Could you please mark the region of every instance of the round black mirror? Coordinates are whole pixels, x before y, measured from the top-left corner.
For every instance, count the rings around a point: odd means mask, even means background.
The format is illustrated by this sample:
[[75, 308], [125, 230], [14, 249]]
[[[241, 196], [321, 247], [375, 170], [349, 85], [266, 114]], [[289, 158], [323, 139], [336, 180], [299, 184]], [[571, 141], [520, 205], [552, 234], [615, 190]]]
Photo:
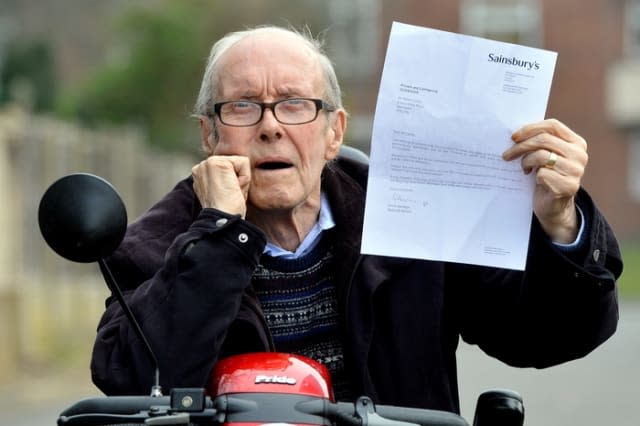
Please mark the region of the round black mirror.
[[71, 261], [85, 263], [97, 261], [112, 253], [119, 245], [123, 238], [127, 227], [127, 216], [125, 206], [117, 192], [109, 182], [97, 176], [84, 173], [78, 173], [65, 176], [54, 182], [46, 191], [41, 199], [38, 211], [38, 219], [41, 232], [48, 245], [61, 256]]

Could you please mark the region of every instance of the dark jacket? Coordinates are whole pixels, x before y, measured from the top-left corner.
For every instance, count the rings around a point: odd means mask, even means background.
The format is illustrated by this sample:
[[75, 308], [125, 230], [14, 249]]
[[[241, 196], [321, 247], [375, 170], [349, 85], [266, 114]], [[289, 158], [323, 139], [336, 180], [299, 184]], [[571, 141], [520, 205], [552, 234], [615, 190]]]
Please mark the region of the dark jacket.
[[[338, 268], [336, 278], [345, 344], [345, 363], [356, 393], [369, 395], [380, 403], [459, 411], [455, 353], [460, 335], [468, 343], [479, 345], [486, 353], [514, 366], [542, 368], [584, 356], [608, 338], [615, 330], [618, 317], [615, 281], [622, 271], [621, 255], [611, 230], [584, 190], [579, 192], [577, 201], [587, 221], [584, 241], [579, 249], [564, 253], [551, 243], [534, 218], [525, 272], [459, 264], [359, 254], [367, 168], [345, 160], [329, 164], [322, 175], [322, 189], [327, 193], [337, 226], [332, 231]], [[239, 352], [273, 350], [272, 340], [249, 282], [265, 246], [264, 233], [248, 222], [213, 209], [201, 209], [193, 191], [191, 179], [186, 179], [130, 227], [121, 246], [107, 261], [159, 359], [161, 384], [165, 390], [178, 386], [204, 386], [214, 364], [220, 357]], [[117, 303], [110, 302], [99, 326], [91, 365], [94, 382], [107, 394], [148, 394], [154, 374], [148, 358]]]

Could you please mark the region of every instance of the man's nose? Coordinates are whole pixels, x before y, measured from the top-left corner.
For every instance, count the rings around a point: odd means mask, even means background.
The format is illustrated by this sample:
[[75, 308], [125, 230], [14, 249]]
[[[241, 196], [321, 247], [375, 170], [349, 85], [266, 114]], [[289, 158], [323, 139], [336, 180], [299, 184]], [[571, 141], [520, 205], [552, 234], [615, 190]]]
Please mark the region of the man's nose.
[[266, 106], [264, 107], [263, 116], [263, 120], [270, 116], [270, 118], [276, 121], [275, 114], [273, 108], [273, 106]]
[[280, 139], [282, 136], [281, 123], [276, 120], [275, 115], [271, 108], [265, 108], [261, 122], [259, 123], [260, 127], [260, 140], [266, 142]]

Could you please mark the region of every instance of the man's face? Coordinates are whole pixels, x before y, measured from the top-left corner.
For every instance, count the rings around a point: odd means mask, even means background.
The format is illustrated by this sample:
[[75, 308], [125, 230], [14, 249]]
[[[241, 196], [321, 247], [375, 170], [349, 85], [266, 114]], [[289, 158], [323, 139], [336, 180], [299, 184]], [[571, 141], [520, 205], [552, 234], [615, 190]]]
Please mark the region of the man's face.
[[[292, 210], [308, 202], [319, 203], [320, 177], [325, 161], [335, 158], [341, 144], [346, 121], [345, 114], [342, 110], [329, 114], [322, 109], [315, 120], [309, 123], [297, 125], [285, 125], [278, 122], [270, 109], [265, 109], [262, 121], [253, 126], [237, 127], [224, 125], [215, 117], [218, 133], [217, 142], [210, 133], [203, 142], [206, 152], [211, 155], [246, 155], [250, 160], [252, 176], [249, 192], [248, 207], [264, 210]], [[271, 102], [289, 98], [323, 98], [323, 79], [317, 59], [307, 47], [288, 35], [272, 34], [266, 36], [251, 36], [239, 42], [228, 50], [220, 60], [219, 86], [222, 90], [216, 102], [243, 100]]]

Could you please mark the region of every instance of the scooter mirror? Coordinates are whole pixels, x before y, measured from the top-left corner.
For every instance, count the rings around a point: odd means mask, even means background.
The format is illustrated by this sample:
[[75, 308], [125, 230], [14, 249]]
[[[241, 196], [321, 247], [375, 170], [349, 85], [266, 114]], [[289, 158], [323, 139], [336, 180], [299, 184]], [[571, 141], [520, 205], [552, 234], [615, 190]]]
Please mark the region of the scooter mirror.
[[112, 185], [98, 176], [82, 173], [78, 173], [65, 176], [54, 182], [46, 191], [41, 200], [38, 211], [38, 219], [41, 232], [46, 242], [57, 254], [71, 261], [85, 263], [98, 261], [113, 252], [120, 244], [125, 234], [127, 223], [126, 209], [122, 200]]

